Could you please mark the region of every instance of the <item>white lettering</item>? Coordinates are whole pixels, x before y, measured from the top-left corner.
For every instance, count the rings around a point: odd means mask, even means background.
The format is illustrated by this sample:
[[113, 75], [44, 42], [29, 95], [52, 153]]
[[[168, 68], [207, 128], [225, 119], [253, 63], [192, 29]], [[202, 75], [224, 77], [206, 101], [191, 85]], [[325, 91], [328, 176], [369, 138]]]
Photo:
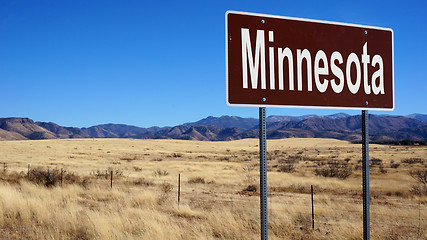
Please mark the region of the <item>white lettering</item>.
[[297, 77], [298, 91], [302, 91], [302, 62], [305, 58], [307, 66], [307, 85], [308, 91], [312, 91], [312, 75], [311, 56], [309, 50], [305, 49], [301, 52], [301, 50], [297, 48]]
[[[327, 90], [328, 84], [329, 81], [326, 78], [322, 84], [320, 81], [319, 75], [328, 75], [329, 73], [328, 63], [326, 55], [324, 51], [320, 50], [316, 53], [314, 64], [314, 77], [316, 86], [319, 92], [323, 93]], [[320, 67], [320, 61], [324, 62], [323, 63], [323, 67]]]
[[[356, 54], [355, 53], [351, 53], [348, 57], [346, 67], [346, 72], [347, 84], [349, 89], [352, 94], [356, 94], [358, 91], [360, 87], [361, 80], [360, 67], [360, 63], [358, 58]], [[356, 80], [355, 84], [352, 83], [351, 74], [351, 65], [353, 64], [353, 62], [356, 68]]]
[[[375, 55], [372, 60], [372, 66], [374, 67], [377, 65], [379, 65], [379, 69], [373, 73], [372, 78], [372, 90], [375, 95], [378, 95], [379, 93], [384, 94], [384, 81], [383, 64], [383, 60], [380, 55]], [[376, 82], [376, 79], [379, 78], [379, 82], [377, 86]]]
[[291, 50], [288, 48], [284, 48], [282, 52], [282, 48], [278, 48], [278, 56], [279, 84], [279, 90], [284, 90], [284, 75], [283, 70], [284, 72], [283, 66], [284, 58], [286, 57], [288, 61], [289, 83], [289, 90], [294, 90], [294, 81], [293, 62], [293, 56]]
[[265, 49], [264, 30], [257, 30], [256, 40], [255, 55], [255, 62], [253, 58], [251, 44], [250, 40], [249, 29], [241, 28], [242, 50], [242, 61], [243, 83], [243, 88], [248, 88], [247, 70], [248, 60], [249, 57], [249, 68], [251, 77], [251, 81], [252, 89], [257, 89], [258, 83], [258, 79], [259, 65], [261, 65], [261, 88], [266, 89], [265, 59]]
[[367, 55], [367, 42], [366, 42], [363, 47], [362, 61], [363, 67], [363, 72], [364, 86], [364, 90], [366, 94], [370, 94], [371, 92], [371, 90], [368, 81], [368, 70], [367, 65], [368, 65], [370, 61], [370, 57], [371, 56]]
[[[274, 49], [273, 47], [269, 47], [269, 55], [270, 73], [270, 89], [273, 90], [275, 89], [275, 80], [274, 63]], [[269, 31], [269, 42], [273, 42], [274, 40], [273, 35], [273, 31]]]
[[344, 75], [341, 69], [336, 65], [335, 66], [335, 61], [338, 60], [338, 63], [341, 64], [343, 63], [343, 59], [341, 54], [338, 52], [336, 51], [332, 53], [331, 58], [331, 68], [332, 72], [339, 80], [339, 84], [336, 84], [336, 83], [335, 79], [332, 79], [331, 82], [331, 86], [334, 92], [337, 93], [341, 93], [344, 87]]
[[[374, 55], [372, 59], [368, 52], [368, 42], [364, 42], [362, 49], [362, 54], [350, 53], [347, 57], [344, 70], [344, 63], [342, 54], [338, 51], [331, 52], [330, 60], [324, 50], [317, 50], [313, 63], [311, 57], [311, 52], [307, 49], [296, 49], [296, 66], [297, 75], [296, 77], [297, 91], [303, 91], [303, 66], [304, 60], [306, 65], [307, 91], [311, 92], [313, 83], [313, 74], [316, 89], [321, 93], [327, 92], [329, 85], [336, 94], [342, 93], [346, 84], [350, 94], [358, 94], [362, 83], [364, 94], [368, 95], [372, 93], [376, 95], [381, 94], [385, 94], [384, 77], [384, 64], [381, 55]], [[256, 30], [255, 46], [253, 49], [250, 36], [249, 29], [241, 28], [242, 58], [242, 72], [243, 88], [249, 88], [248, 72], [251, 79], [250, 83], [252, 89], [267, 89], [266, 74], [266, 55], [265, 51], [268, 46], [269, 78], [269, 90], [276, 90], [276, 65], [275, 47], [266, 45], [264, 30]], [[283, 48], [277, 47], [278, 77], [278, 90], [284, 90], [286, 85], [285, 80], [285, 67], [288, 73], [289, 91], [295, 91], [294, 64], [294, 60], [292, 50], [288, 47]], [[274, 31], [268, 31], [268, 43], [274, 43]], [[369, 63], [376, 71], [371, 75], [369, 75]], [[287, 59], [287, 68], [285, 62]], [[328, 76], [333, 78], [329, 80]]]

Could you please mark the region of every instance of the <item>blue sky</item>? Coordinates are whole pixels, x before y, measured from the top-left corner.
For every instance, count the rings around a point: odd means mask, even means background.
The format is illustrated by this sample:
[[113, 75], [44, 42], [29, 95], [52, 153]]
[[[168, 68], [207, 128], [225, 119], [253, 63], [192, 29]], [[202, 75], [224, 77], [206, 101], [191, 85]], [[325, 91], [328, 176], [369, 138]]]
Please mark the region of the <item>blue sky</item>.
[[[121, 123], [144, 127], [155, 126], [170, 126], [201, 119], [208, 116], [235, 115], [246, 117], [258, 117], [258, 108], [228, 107], [225, 102], [225, 11], [233, 10], [359, 24], [392, 28], [394, 32], [395, 56], [395, 110], [391, 112], [370, 111], [376, 114], [406, 115], [413, 113], [427, 114], [427, 46], [427, 5], [426, 1], [334, 1], [108, 1], [12, 1], [0, 0], [0, 117], [29, 117], [36, 121], [51, 121], [64, 126], [86, 127], [104, 123]], [[295, 109], [285, 108], [276, 109], [268, 108], [267, 115], [296, 115], [313, 114], [326, 115], [343, 112], [355, 115], [361, 111]]]

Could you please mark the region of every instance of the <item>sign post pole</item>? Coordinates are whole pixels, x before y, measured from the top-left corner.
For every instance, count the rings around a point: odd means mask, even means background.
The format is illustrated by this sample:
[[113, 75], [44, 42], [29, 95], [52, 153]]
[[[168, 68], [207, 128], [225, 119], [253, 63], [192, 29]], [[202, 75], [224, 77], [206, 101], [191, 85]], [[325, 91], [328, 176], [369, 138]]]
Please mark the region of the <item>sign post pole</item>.
[[266, 156], [267, 158], [266, 143], [266, 107], [259, 107], [259, 131], [260, 163], [260, 204], [261, 226], [261, 240], [268, 240], [268, 227], [267, 204], [267, 163]]
[[369, 187], [369, 152], [368, 129], [368, 110], [362, 110], [362, 159], [362, 165], [363, 187], [363, 240], [370, 240], [370, 207], [369, 200], [370, 202]]

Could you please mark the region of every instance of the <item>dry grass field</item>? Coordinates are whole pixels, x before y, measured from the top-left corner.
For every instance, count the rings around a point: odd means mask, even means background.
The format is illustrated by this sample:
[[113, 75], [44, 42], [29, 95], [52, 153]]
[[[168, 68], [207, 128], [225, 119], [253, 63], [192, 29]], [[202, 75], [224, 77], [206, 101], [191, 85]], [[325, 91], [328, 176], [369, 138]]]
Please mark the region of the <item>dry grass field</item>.
[[[108, 139], [63, 139], [65, 140], [0, 141], [0, 239], [234, 239], [260, 239], [258, 139], [250, 139], [227, 142], [211, 142], [164, 140]], [[362, 208], [361, 145], [330, 139], [285, 139], [281, 140], [268, 140], [268, 177], [269, 239], [362, 239]], [[427, 146], [391, 146], [370, 144], [371, 226], [371, 239], [427, 239], [427, 196], [426, 187], [409, 173], [427, 171]], [[311, 212], [310, 189], [311, 184], [314, 188], [315, 229], [311, 225]], [[181, 177], [181, 194], [179, 207], [177, 202], [178, 180], [179, 173]], [[63, 168], [63, 184], [59, 181]], [[113, 171], [113, 187], [109, 186]]]

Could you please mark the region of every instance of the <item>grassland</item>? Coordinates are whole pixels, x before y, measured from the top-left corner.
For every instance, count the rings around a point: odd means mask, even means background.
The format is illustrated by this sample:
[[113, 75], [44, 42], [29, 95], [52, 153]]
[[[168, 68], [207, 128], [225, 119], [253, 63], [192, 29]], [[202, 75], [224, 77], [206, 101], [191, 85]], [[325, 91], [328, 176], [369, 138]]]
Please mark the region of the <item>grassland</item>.
[[[7, 163], [0, 167], [0, 236], [4, 239], [259, 239], [259, 173], [258, 140], [250, 139], [228, 142], [209, 142], [165, 140], [105, 139], [69, 139], [63, 140], [13, 141], [0, 141], [0, 163]], [[362, 212], [361, 145], [330, 139], [284, 139], [268, 141], [269, 239], [362, 239]], [[427, 197], [422, 185], [411, 176], [410, 171], [427, 169], [427, 146], [391, 146], [370, 144], [371, 168], [371, 239], [427, 239]], [[310, 185], [314, 186], [315, 229], [311, 227]], [[324, 170], [329, 171], [332, 165], [344, 171], [336, 177], [325, 177], [318, 175]], [[177, 201], [177, 187], [179, 173], [181, 177], [181, 199], [179, 207]], [[62, 187], [59, 181], [60, 168], [65, 173]], [[50, 185], [42, 180], [47, 176], [53, 179]], [[110, 175], [113, 171], [113, 187], [110, 189]]]

